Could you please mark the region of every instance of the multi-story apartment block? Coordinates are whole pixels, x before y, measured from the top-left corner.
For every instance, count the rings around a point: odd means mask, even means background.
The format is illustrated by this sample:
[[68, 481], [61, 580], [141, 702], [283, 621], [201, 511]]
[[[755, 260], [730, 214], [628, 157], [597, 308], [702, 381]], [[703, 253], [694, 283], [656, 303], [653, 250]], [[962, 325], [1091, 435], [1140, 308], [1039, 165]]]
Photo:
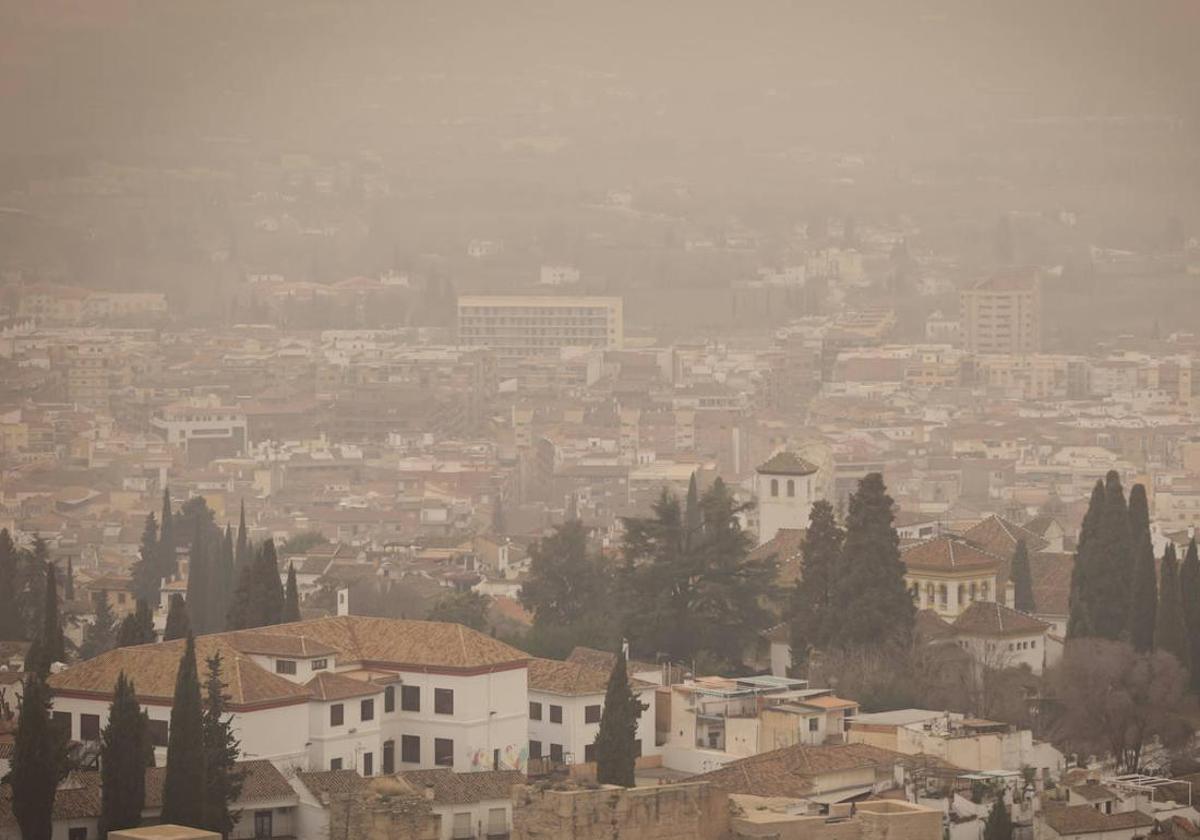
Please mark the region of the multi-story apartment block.
[[623, 301], [617, 297], [532, 296], [465, 296], [458, 299], [458, 338], [461, 345], [492, 347], [500, 365], [509, 367], [522, 359], [533, 357], [557, 358], [564, 349], [577, 347], [611, 349], [620, 349], [623, 344]]
[[1041, 343], [1041, 305], [1040, 276], [1035, 269], [1013, 269], [995, 275], [960, 293], [960, 320], [964, 350], [977, 354], [1000, 353], [1024, 354], [1040, 352]]

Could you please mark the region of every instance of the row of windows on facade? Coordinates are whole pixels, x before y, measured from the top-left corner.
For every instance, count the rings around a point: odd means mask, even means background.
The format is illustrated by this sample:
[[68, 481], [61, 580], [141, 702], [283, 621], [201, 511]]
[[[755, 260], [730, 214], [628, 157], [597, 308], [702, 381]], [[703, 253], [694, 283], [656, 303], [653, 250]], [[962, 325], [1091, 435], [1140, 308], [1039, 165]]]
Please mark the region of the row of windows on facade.
[[[400, 735], [400, 763], [420, 765], [422, 759], [422, 738], [416, 735]], [[446, 738], [434, 738], [434, 765], [439, 766], [454, 767], [454, 740]], [[390, 774], [395, 772], [396, 758], [396, 743], [393, 739], [383, 742], [382, 749], [381, 773]], [[363, 752], [361, 772], [365, 777], [375, 775], [375, 757], [373, 752]], [[329, 770], [344, 770], [344, 758], [338, 757], [330, 759]], [[493, 757], [498, 769], [499, 753], [497, 749]]]
[[[400, 686], [400, 706], [402, 711], [421, 712], [421, 695], [420, 686]], [[434, 714], [454, 715], [454, 693], [453, 689], [434, 688]], [[330, 705], [330, 726], [343, 726], [345, 721], [345, 710], [343, 702]], [[364, 722], [373, 720], [375, 715], [375, 703], [374, 698], [360, 700], [360, 720]], [[386, 686], [384, 693], [384, 713], [395, 712], [396, 702], [396, 686]]]
[[[958, 584], [958, 602], [962, 603], [968, 599], [972, 602], [979, 600], [989, 601], [990, 587], [988, 581], [977, 585], [974, 581], [968, 586], [964, 584]], [[942, 605], [946, 605], [948, 601], [948, 588], [944, 583], [936, 586], [930, 582], [925, 585], [927, 603], [936, 601]], [[909, 592], [914, 601], [918, 600], [920, 593], [920, 584], [911, 584]]]
[[[600, 722], [602, 711], [601, 704], [587, 705], [584, 710], [585, 723], [591, 724]], [[529, 719], [533, 721], [543, 721], [543, 703], [530, 701], [529, 706]], [[563, 709], [561, 705], [549, 704], [549, 723], [561, 724]]]
[[[560, 765], [564, 763], [566, 755], [562, 744], [550, 743], [548, 747], [548, 758], [551, 764]], [[543, 759], [543, 743], [538, 740], [530, 740], [528, 753], [531, 761]], [[595, 743], [584, 745], [584, 762], [592, 762], [596, 761], [595, 752]], [[634, 742], [634, 755], [639, 758], [642, 754], [642, 740], [637, 738]]]
[[[795, 479], [787, 479], [786, 484], [786, 493], [787, 497], [795, 497]], [[779, 497], [779, 479], [771, 479], [770, 488], [770, 493], [772, 497]]]

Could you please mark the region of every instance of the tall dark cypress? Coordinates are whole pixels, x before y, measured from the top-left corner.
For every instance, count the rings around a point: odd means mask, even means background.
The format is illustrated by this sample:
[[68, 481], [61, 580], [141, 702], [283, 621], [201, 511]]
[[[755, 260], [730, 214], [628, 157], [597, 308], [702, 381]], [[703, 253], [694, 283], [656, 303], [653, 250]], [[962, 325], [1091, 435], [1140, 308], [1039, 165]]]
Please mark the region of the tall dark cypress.
[[117, 647], [129, 647], [157, 642], [157, 635], [153, 625], [153, 615], [149, 605], [144, 599], [138, 599], [136, 605], [135, 612], [128, 615], [123, 619], [118, 629], [117, 642]]
[[52, 840], [52, 811], [58, 784], [66, 775], [68, 768], [66, 732], [51, 721], [51, 695], [43, 677], [38, 672], [30, 672], [26, 678], [23, 689], [20, 714], [14, 740], [9, 781], [12, 792], [12, 811], [24, 840]]
[[222, 664], [219, 651], [206, 660], [207, 670], [203, 724], [203, 742], [206, 777], [204, 791], [204, 827], [227, 838], [235, 825], [235, 816], [230, 810], [230, 806], [240, 795], [243, 779], [236, 766], [240, 745], [233, 732], [232, 717], [226, 714], [226, 685], [222, 680]]
[[1176, 553], [1173, 544], [1168, 543], [1161, 562], [1161, 585], [1159, 591], [1159, 603], [1155, 631], [1154, 644], [1157, 649], [1174, 655], [1183, 667], [1189, 667], [1191, 649], [1187, 633], [1179, 582]]
[[1185, 621], [1189, 642], [1189, 662], [1192, 692], [1200, 695], [1200, 557], [1198, 553], [1196, 540], [1192, 538], [1189, 543], [1180, 575], [1180, 589]]
[[610, 674], [599, 728], [595, 741], [597, 768], [597, 781], [601, 784], [610, 784], [631, 787], [635, 784], [636, 742], [639, 719], [646, 706], [640, 702], [631, 690], [628, 679], [625, 653], [620, 651]]
[[683, 539], [685, 552], [691, 552], [697, 547], [702, 537], [703, 519], [698, 489], [696, 474], [693, 472], [690, 478], [684, 509], [684, 528]]
[[116, 646], [117, 638], [117, 625], [106, 593], [101, 591], [93, 593], [95, 616], [93, 621], [85, 627], [83, 642], [80, 649], [80, 658], [86, 660], [94, 657], [111, 649]]
[[1019, 611], [1032, 614], [1036, 609], [1028, 549], [1024, 539], [1019, 539], [1015, 548], [1011, 567], [1014, 586], [1014, 608]]
[[910, 639], [915, 617], [915, 608], [904, 581], [905, 568], [899, 554], [899, 539], [893, 524], [894, 500], [887, 494], [881, 473], [871, 473], [860, 480], [857, 490], [851, 495], [845, 526], [845, 537], [833, 589], [830, 639], [835, 643], [847, 647], [878, 644], [887, 641], [905, 642]]
[[1149, 652], [1154, 646], [1158, 599], [1158, 584], [1155, 559], [1150, 529], [1150, 519], [1146, 490], [1142, 484], [1135, 484], [1131, 489], [1129, 497], [1129, 518], [1134, 565], [1134, 577], [1130, 592], [1127, 638], [1138, 652]]
[[804, 668], [811, 648], [826, 648], [833, 623], [831, 614], [835, 578], [845, 535], [836, 522], [833, 506], [827, 501], [819, 500], [811, 506], [809, 524], [802, 547], [802, 572], [794, 591], [788, 614], [792, 665], [797, 668]]
[[67, 567], [64, 579], [63, 590], [63, 600], [68, 603], [73, 602], [75, 597], [73, 570], [73, 564], [72, 560], [69, 556], [67, 562]]
[[18, 605], [18, 573], [17, 569], [18, 553], [7, 529], [1, 529], [0, 534], [0, 640], [7, 641], [23, 640], [24, 630]]
[[160, 591], [163, 564], [159, 544], [158, 526], [154, 513], [150, 512], [146, 517], [140, 544], [139, 559], [134, 563], [132, 575], [133, 587], [135, 596], [154, 602], [158, 600]]
[[103, 838], [108, 832], [141, 826], [141, 812], [145, 805], [145, 769], [144, 746], [148, 738], [147, 722], [135, 696], [134, 684], [122, 672], [118, 676], [107, 724], [101, 735], [101, 791], [102, 801], [99, 834]]
[[273, 539], [267, 538], [260, 549], [258, 560], [260, 585], [263, 599], [261, 626], [278, 625], [282, 619], [285, 598], [278, 568], [278, 561]]
[[43, 678], [47, 676], [53, 663], [66, 661], [65, 642], [58, 606], [57, 574], [55, 565], [47, 561], [45, 565], [45, 582], [43, 590], [43, 604], [40, 612], [41, 625], [30, 647], [25, 660], [25, 670], [40, 674]]
[[235, 581], [240, 579], [241, 570], [248, 564], [252, 556], [250, 550], [249, 537], [246, 522], [244, 499], [240, 504], [239, 524], [237, 534], [235, 557]]
[[189, 633], [179, 665], [168, 733], [168, 748], [161, 817], [163, 823], [203, 828], [206, 823], [205, 814], [207, 772], [203, 733], [204, 727], [200, 685], [198, 677], [194, 638]]
[[1093, 604], [1096, 621], [1096, 635], [1113, 640], [1125, 638], [1129, 622], [1129, 600], [1134, 578], [1134, 562], [1128, 509], [1119, 474], [1110, 470], [1105, 479], [1105, 508], [1101, 518], [1098, 544], [1099, 572], [1096, 578], [1096, 599]]
[[235, 584], [234, 573], [235, 560], [234, 553], [235, 552], [232, 529], [227, 525], [214, 568], [213, 579], [213, 600], [211, 612], [211, 631], [216, 632], [225, 629], [225, 621], [232, 601]]
[[183, 638], [192, 633], [189, 616], [185, 600], [181, 594], [173, 593], [170, 598], [168, 614], [166, 620], [163, 640], [168, 641]]
[[176, 556], [176, 550], [177, 540], [174, 531], [174, 517], [172, 511], [169, 488], [163, 488], [162, 509], [159, 524], [158, 556], [159, 564], [158, 574], [160, 578], [174, 578], [178, 572]]
[[193, 537], [189, 551], [188, 570], [187, 600], [193, 631], [199, 634], [211, 632], [210, 622], [211, 592], [210, 581], [212, 569], [212, 552], [203, 517], [196, 517]]
[[1100, 538], [1100, 522], [1104, 514], [1105, 502], [1105, 486], [1103, 481], [1097, 481], [1093, 488], [1088, 508], [1082, 520], [1070, 584], [1067, 638], [1081, 638], [1097, 635], [1094, 603], [1097, 598], [1095, 580], [1100, 571], [1097, 555]]
[[282, 623], [300, 621], [299, 596], [296, 575], [293, 562], [289, 562], [287, 581], [285, 591], [285, 598], [282, 619]]
[[255, 563], [247, 563], [242, 566], [238, 576], [238, 582], [233, 594], [225, 625], [227, 630], [235, 630], [261, 626], [258, 619], [262, 602], [258, 580], [257, 567]]

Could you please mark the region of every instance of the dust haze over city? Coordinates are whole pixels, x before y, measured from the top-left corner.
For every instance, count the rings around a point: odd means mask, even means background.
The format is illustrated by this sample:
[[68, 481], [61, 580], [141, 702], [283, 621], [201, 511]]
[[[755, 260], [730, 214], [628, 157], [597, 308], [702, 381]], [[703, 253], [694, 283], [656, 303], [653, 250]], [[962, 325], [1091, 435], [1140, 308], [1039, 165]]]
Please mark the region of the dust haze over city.
[[1195, 836], [1200, 822], [1190, 789], [1200, 778], [1200, 558], [1194, 537], [1200, 514], [1200, 5], [1192, 0], [606, 2], [0, 0], [0, 840], [166, 837], [194, 838], [484, 838], [1040, 840]]

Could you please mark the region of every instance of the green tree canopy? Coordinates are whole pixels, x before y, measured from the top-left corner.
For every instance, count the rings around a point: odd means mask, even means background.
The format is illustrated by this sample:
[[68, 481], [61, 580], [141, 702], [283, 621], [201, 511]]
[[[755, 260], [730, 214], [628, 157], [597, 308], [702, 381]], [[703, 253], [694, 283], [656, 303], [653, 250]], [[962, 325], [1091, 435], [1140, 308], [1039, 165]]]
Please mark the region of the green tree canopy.
[[147, 720], [137, 701], [133, 684], [122, 671], [118, 677], [107, 723], [101, 735], [101, 784], [102, 806], [99, 830], [101, 838], [108, 832], [140, 826], [142, 811], [145, 805], [145, 771], [144, 746], [148, 739]]
[[1190, 667], [1190, 647], [1185, 620], [1178, 573], [1176, 553], [1173, 544], [1168, 543], [1161, 562], [1161, 583], [1154, 638], [1154, 646], [1159, 650], [1173, 655], [1184, 669]]
[[169, 641], [186, 637], [192, 633], [187, 605], [181, 593], [176, 592], [171, 595], [169, 602], [169, 607], [165, 625], [163, 641]]
[[491, 599], [487, 596], [468, 590], [453, 590], [440, 597], [427, 616], [428, 620], [461, 624], [476, 630], [483, 631], [488, 627], [487, 613]]
[[1150, 517], [1145, 486], [1136, 483], [1132, 488], [1129, 497], [1129, 519], [1133, 557], [1133, 579], [1130, 595], [1127, 638], [1140, 653], [1152, 650], [1157, 620], [1158, 584], [1156, 566], [1150, 528]]
[[809, 524], [802, 547], [802, 573], [793, 591], [788, 613], [792, 663], [795, 668], [802, 668], [806, 663], [811, 649], [827, 647], [834, 622], [832, 614], [834, 587], [845, 534], [837, 524], [832, 504], [824, 500], [817, 500], [811, 507]]
[[204, 748], [204, 725], [200, 686], [198, 678], [194, 638], [189, 634], [179, 666], [169, 724], [167, 761], [163, 792], [162, 822], [192, 827], [202, 828], [206, 825], [205, 810], [208, 774], [207, 769], [207, 752]]
[[67, 733], [51, 721], [51, 695], [42, 675], [32, 670], [24, 682], [19, 719], [14, 739], [11, 768], [8, 780], [12, 790], [12, 811], [20, 829], [21, 836], [27, 840], [52, 840], [52, 811], [58, 785], [68, 772]]
[[601, 784], [610, 784], [632, 787], [635, 783], [636, 743], [639, 718], [647, 706], [639, 701], [630, 688], [624, 652], [620, 650], [609, 679], [598, 733], [595, 740], [597, 771], [597, 781]]
[[236, 814], [230, 810], [231, 804], [236, 801], [241, 792], [243, 781], [241, 773], [236, 766], [240, 745], [233, 732], [232, 717], [226, 713], [226, 685], [222, 680], [222, 660], [218, 652], [206, 660], [207, 676], [205, 687], [205, 705], [202, 727], [205, 778], [204, 791], [204, 827], [228, 838], [236, 821]]

